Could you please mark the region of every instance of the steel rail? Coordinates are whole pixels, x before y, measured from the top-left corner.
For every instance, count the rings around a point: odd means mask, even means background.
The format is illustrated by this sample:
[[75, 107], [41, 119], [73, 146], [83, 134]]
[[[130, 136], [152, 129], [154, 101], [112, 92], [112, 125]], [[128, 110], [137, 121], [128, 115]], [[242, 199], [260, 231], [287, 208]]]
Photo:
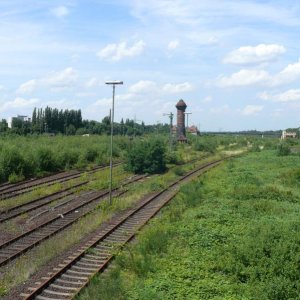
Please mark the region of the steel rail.
[[[27, 213], [50, 203], [71, 195], [75, 193], [75, 191], [71, 191], [67, 193], [64, 193], [74, 188], [76, 188], [84, 185], [88, 183], [88, 181], [84, 181], [86, 182], [80, 183], [75, 185], [53, 193], [52, 194], [40, 197], [33, 200], [5, 210], [1, 212], [0, 213], [0, 224], [4, 222], [19, 216], [24, 213]], [[181, 163], [179, 166], [187, 165], [188, 164], [199, 161], [199, 157], [191, 160], [184, 163]], [[208, 157], [209, 156], [205, 156], [200, 158], [200, 159], [204, 159]], [[170, 170], [176, 167], [178, 166], [175, 166], [170, 168]]]
[[[98, 204], [97, 200], [104, 200], [109, 192], [105, 190], [101, 192], [91, 192], [82, 196], [77, 199], [79, 203], [71, 208], [62, 215], [60, 214], [28, 231], [17, 236], [7, 241], [0, 245], [0, 268], [12, 260], [18, 257], [50, 237], [68, 227], [79, 219], [93, 211]], [[120, 189], [145, 177], [147, 175], [140, 175], [122, 183], [122, 185], [113, 189], [114, 194], [123, 193]], [[80, 209], [94, 204], [95, 201], [97, 203], [87, 211], [79, 212]]]
[[[107, 169], [110, 167], [108, 166], [101, 166], [88, 171], [80, 172], [78, 172], [74, 174], [69, 174], [65, 176], [57, 178], [48, 178], [48, 180], [47, 181], [37, 182], [36, 181], [31, 184], [27, 185], [27, 183], [24, 183], [22, 187], [22, 185], [16, 188], [12, 187], [8, 189], [0, 191], [0, 200], [4, 200], [12, 198], [30, 192], [36, 188], [40, 186], [43, 187], [47, 187], [58, 183], [62, 183], [78, 178], [84, 174], [84, 173], [91, 174], [95, 173], [101, 170]], [[113, 166], [117, 166], [121, 164], [123, 163], [118, 163]], [[55, 175], [51, 176], [54, 177]]]
[[24, 293], [20, 294], [21, 299], [28, 300], [36, 299], [43, 300], [48, 300], [73, 299], [89, 282], [92, 277], [105, 269], [113, 258], [116, 248], [122, 247], [132, 239], [136, 234], [138, 230], [142, 227], [153, 217], [170, 201], [171, 201], [178, 192], [178, 188], [183, 182], [188, 181], [198, 176], [213, 167], [219, 164], [222, 160], [217, 160], [201, 166], [191, 171], [177, 180], [161, 191], [147, 198], [134, 208], [128, 211], [121, 217], [119, 221], [109, 225], [107, 229], [101, 231], [97, 234], [89, 241], [61, 264], [60, 264], [38, 282], [36, 282], [34, 287], [28, 288], [28, 293]]
[[77, 191], [76, 190], [72, 190], [84, 185], [88, 183], [90, 181], [85, 181], [81, 183], [79, 183], [74, 185], [56, 192], [40, 197], [37, 198], [29, 202], [18, 205], [10, 208], [4, 211], [0, 212], [0, 223], [2, 223], [11, 219], [19, 216], [22, 214], [27, 213], [33, 210], [37, 209], [54, 201], [56, 201], [73, 194]]

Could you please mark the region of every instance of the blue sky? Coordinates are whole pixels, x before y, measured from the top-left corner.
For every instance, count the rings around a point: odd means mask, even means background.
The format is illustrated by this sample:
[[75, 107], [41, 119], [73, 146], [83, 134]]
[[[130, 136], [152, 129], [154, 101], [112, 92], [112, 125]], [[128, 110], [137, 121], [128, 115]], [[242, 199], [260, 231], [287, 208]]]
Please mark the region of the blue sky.
[[31, 114], [33, 107], [50, 107], [82, 109], [84, 118], [99, 120], [108, 114], [111, 103], [111, 88], [103, 83], [107, 80], [123, 80], [125, 85], [117, 87], [116, 110], [116, 120], [135, 117], [148, 123], [169, 122], [163, 113], [175, 112], [175, 104], [181, 97], [185, 100], [192, 115], [189, 121], [204, 130], [281, 129], [300, 126], [300, 2], [287, 0], [260, 1], [248, 0], [124, 0], [68, 0], [64, 1], [28, 0], [0, 0], [0, 118], [6, 118], [18, 114]]

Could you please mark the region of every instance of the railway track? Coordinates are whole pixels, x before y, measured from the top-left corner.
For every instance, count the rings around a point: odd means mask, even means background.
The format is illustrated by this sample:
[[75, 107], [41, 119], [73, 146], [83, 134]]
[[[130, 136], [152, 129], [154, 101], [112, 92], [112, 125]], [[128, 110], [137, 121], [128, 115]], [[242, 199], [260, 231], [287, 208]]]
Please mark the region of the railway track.
[[37, 299], [40, 300], [56, 300], [73, 299], [88, 283], [91, 278], [96, 274], [103, 271], [108, 265], [113, 258], [116, 249], [121, 248], [132, 239], [141, 227], [142, 227], [154, 216], [178, 193], [178, 189], [182, 183], [189, 181], [211, 168], [219, 164], [223, 160], [218, 160], [213, 162], [203, 165], [195, 169], [168, 186], [167, 188], [148, 197], [141, 201], [135, 208], [128, 210], [120, 216], [114, 223], [110, 224], [104, 229], [96, 233], [92, 239], [86, 243], [50, 272], [32, 286], [24, 293], [20, 294], [20, 299], [27, 300]]
[[[45, 196], [39, 197], [29, 202], [22, 204], [16, 206], [5, 210], [1, 212], [0, 213], [0, 224], [7, 221], [17, 217], [21, 215], [42, 207], [53, 202], [69, 196], [75, 193], [77, 191], [73, 189], [75, 189], [88, 183], [88, 181], [84, 181], [84, 182], [76, 184], [72, 186], [53, 193], [49, 195]], [[182, 164], [183, 165], [191, 163], [198, 161], [198, 159], [194, 159]], [[207, 157], [202, 157], [205, 158]]]
[[77, 188], [84, 185], [88, 183], [88, 181], [84, 181], [84, 182], [73, 185], [72, 186], [46, 196], [39, 197], [29, 202], [21, 204], [11, 208], [7, 209], [4, 211], [0, 212], [0, 224], [4, 222], [34, 210], [51, 203], [52, 202], [56, 201], [69, 196], [75, 193]]
[[[4, 265], [23, 254], [38, 244], [68, 227], [78, 220], [92, 211], [96, 208], [100, 201], [104, 200], [110, 192], [106, 190], [105, 191], [95, 192], [89, 192], [83, 195], [77, 197], [76, 201], [68, 201], [69, 206], [62, 213], [56, 214], [50, 219], [30, 230], [15, 237], [0, 245], [0, 267]], [[145, 177], [147, 175], [140, 175], [126, 181], [122, 185], [123, 187], [129, 184], [137, 181]], [[113, 189], [113, 196], [115, 196], [125, 192], [120, 187]]]
[[[16, 184], [12, 185], [8, 185], [0, 187], [0, 200], [3, 200], [15, 197], [30, 192], [40, 186], [47, 187], [59, 183], [63, 183], [80, 177], [83, 173], [92, 174], [102, 170], [109, 168], [109, 166], [98, 167], [91, 170], [82, 172], [78, 171], [74, 171], [67, 173], [63, 172], [58, 174], [43, 178], [30, 180]], [[122, 163], [118, 163], [113, 166], [115, 166]]]

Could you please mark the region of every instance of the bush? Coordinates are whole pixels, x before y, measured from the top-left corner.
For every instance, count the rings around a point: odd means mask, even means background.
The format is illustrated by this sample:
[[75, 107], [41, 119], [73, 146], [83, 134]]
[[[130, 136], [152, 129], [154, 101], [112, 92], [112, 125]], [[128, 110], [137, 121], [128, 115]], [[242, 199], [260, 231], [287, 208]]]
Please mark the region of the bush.
[[4, 147], [2, 151], [0, 157], [0, 162], [1, 176], [3, 181], [8, 179], [11, 174], [26, 174], [30, 172], [27, 165], [25, 160], [18, 149], [14, 147]]
[[277, 148], [277, 155], [280, 156], [286, 156], [290, 154], [291, 152], [291, 151], [288, 145], [284, 143], [280, 143], [278, 147]]
[[57, 162], [56, 162], [54, 154], [50, 149], [46, 148], [39, 148], [37, 151], [36, 155], [37, 165], [39, 170], [43, 172], [43, 171], [50, 172], [56, 171], [58, 169]]
[[261, 150], [258, 144], [254, 144], [254, 146], [253, 144], [250, 150], [252, 152], [260, 152]]
[[166, 155], [166, 163], [171, 164], [183, 164], [184, 162], [184, 161], [181, 155], [178, 154], [173, 151], [173, 152], [168, 151]]
[[96, 158], [98, 155], [98, 150], [95, 148], [87, 148], [84, 154], [84, 157], [86, 161], [90, 162], [94, 162]]
[[217, 144], [215, 142], [206, 140], [205, 141], [201, 141], [199, 140], [195, 142], [194, 146], [194, 150], [198, 151], [202, 151], [206, 152], [215, 153], [217, 146]]
[[173, 170], [174, 174], [178, 176], [183, 176], [184, 174], [185, 173], [183, 169], [179, 167], [175, 167]]
[[8, 181], [11, 183], [16, 183], [21, 181], [25, 179], [24, 175], [22, 173], [20, 174], [16, 174], [14, 171], [13, 173], [9, 175]]
[[166, 169], [166, 149], [164, 143], [160, 140], [154, 139], [146, 141], [145, 140], [136, 142], [132, 147], [131, 151], [127, 152], [126, 157], [126, 168], [127, 170], [137, 174], [147, 173], [151, 174], [164, 172]]
[[75, 150], [68, 150], [66, 149], [64, 150], [58, 154], [57, 160], [56, 163], [56, 167], [60, 169], [69, 168], [73, 166], [77, 163], [79, 159], [80, 153]]

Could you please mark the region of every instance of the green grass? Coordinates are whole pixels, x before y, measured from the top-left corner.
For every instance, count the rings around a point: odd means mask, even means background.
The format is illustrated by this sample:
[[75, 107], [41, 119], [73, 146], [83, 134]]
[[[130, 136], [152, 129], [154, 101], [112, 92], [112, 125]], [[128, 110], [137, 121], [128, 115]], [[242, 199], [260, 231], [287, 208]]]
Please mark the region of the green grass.
[[94, 299], [165, 299], [225, 299], [229, 300], [242, 299], [274, 299], [279, 300], [300, 299], [300, 199], [299, 156], [277, 156], [275, 151], [251, 152], [245, 156], [233, 159], [212, 170], [200, 179], [183, 187], [180, 194], [176, 198], [138, 237], [137, 242], [129, 246], [117, 258], [113, 269], [104, 276], [97, 276], [78, 298], [79, 300]]

